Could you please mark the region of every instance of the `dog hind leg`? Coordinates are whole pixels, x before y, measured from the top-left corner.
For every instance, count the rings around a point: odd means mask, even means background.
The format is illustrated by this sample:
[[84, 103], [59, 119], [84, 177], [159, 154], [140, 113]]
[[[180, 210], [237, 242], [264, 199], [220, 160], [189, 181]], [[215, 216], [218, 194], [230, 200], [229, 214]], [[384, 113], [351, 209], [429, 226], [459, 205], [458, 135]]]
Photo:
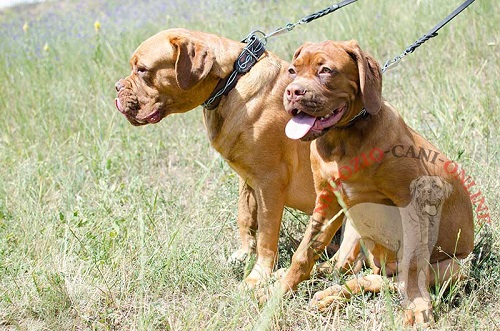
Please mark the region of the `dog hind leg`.
[[228, 261], [235, 271], [241, 272], [245, 266], [245, 264], [250, 257], [256, 254], [256, 244], [257, 240], [256, 235], [258, 229], [257, 216], [257, 203], [254, 190], [240, 177], [239, 180], [239, 191], [238, 212], [237, 223], [238, 221], [239, 232], [241, 243], [241, 247], [231, 255]]
[[285, 203], [284, 189], [285, 185], [278, 180], [269, 180], [258, 185], [259, 189], [255, 191], [255, 195], [257, 203], [258, 234], [257, 239], [257, 259], [250, 274], [243, 280], [248, 288], [254, 288], [260, 283], [268, 280], [273, 270], [277, 255], [278, 243], [280, 227]]

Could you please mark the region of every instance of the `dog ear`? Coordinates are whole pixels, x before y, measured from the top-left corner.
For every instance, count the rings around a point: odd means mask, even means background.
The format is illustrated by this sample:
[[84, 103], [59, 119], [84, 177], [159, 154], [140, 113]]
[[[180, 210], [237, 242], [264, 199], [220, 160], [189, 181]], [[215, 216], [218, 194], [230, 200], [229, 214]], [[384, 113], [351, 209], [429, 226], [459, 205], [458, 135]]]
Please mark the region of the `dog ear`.
[[172, 38], [170, 41], [172, 45], [176, 48], [177, 53], [177, 57], [175, 65], [176, 79], [180, 88], [184, 90], [188, 90], [205, 78], [212, 68], [214, 61], [214, 55], [211, 49], [201, 42], [196, 42], [182, 38]]
[[311, 42], [307, 42], [305, 43], [300, 46], [299, 47], [295, 52], [293, 56], [292, 61], [296, 59], [300, 54], [302, 50], [302, 49], [311, 44], [312, 44]]
[[421, 177], [414, 179], [410, 184], [410, 193], [412, 197], [415, 195], [416, 187], [417, 189], [417, 184], [420, 178]]
[[365, 109], [372, 115], [377, 114], [382, 105], [382, 75], [381, 68], [377, 61], [373, 57], [361, 50], [361, 49], [356, 41], [349, 41], [348, 53], [356, 60], [358, 68], [361, 96]]
[[444, 198], [447, 198], [452, 194], [453, 190], [453, 186], [451, 184], [444, 180], [442, 180], [444, 185]]

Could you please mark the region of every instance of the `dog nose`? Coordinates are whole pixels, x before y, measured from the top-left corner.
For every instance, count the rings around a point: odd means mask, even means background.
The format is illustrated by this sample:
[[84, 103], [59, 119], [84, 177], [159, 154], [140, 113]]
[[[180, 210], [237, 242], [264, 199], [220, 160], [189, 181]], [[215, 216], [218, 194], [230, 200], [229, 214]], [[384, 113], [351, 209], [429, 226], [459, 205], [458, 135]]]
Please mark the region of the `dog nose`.
[[124, 86], [121, 81], [120, 79], [117, 83], [116, 81], [115, 88], [117, 92], [120, 92], [124, 87]]
[[286, 96], [289, 101], [296, 100], [300, 99], [302, 97], [306, 94], [306, 90], [305, 88], [298, 84], [291, 84], [287, 87], [286, 92]]

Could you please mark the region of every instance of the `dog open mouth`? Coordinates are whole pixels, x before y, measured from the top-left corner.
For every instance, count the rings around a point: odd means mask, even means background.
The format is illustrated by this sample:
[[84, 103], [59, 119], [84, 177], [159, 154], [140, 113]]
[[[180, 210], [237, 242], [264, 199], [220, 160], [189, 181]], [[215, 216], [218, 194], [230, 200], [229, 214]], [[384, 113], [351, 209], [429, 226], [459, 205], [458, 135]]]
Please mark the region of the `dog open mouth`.
[[328, 129], [334, 126], [342, 117], [346, 109], [346, 105], [345, 105], [336, 109], [327, 115], [319, 117], [315, 117], [300, 111], [287, 123], [285, 131], [286, 135], [291, 139], [300, 139], [305, 137], [309, 133], [313, 136], [318, 137]]
[[427, 200], [424, 203], [424, 208], [423, 208], [426, 213], [431, 216], [435, 216], [437, 215], [440, 202], [439, 201], [431, 202]]

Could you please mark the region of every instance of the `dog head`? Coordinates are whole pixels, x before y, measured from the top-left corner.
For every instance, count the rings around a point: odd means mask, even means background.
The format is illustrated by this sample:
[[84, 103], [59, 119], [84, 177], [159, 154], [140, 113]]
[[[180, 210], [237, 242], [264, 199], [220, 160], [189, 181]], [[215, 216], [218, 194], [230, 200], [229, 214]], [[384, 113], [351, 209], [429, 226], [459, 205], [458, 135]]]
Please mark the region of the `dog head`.
[[131, 73], [128, 77], [121, 79], [116, 83], [117, 97], [115, 101], [116, 108], [134, 125], [142, 125], [150, 123], [156, 123], [169, 114], [186, 112], [196, 107], [206, 100], [215, 87], [221, 75], [220, 66], [216, 63], [214, 51], [207, 44], [213, 36], [183, 29], [171, 29], [159, 33], [146, 40], [139, 46], [130, 59]]
[[287, 87], [284, 94], [284, 105], [287, 112], [293, 116], [287, 127], [287, 135], [293, 139], [311, 140], [323, 135], [329, 128], [346, 126], [364, 107], [369, 114], [375, 114], [380, 110], [382, 103], [381, 91], [382, 87], [382, 77], [380, 67], [376, 60], [361, 50], [357, 42], [353, 41], [342, 42], [327, 41], [320, 43], [305, 43], [295, 53], [288, 72], [293, 80]]
[[410, 190], [413, 203], [418, 210], [423, 213], [424, 212], [428, 215], [435, 216], [439, 213], [445, 200], [449, 197], [453, 190], [453, 188], [451, 184], [445, 181], [439, 176], [421, 176], [410, 183]]

